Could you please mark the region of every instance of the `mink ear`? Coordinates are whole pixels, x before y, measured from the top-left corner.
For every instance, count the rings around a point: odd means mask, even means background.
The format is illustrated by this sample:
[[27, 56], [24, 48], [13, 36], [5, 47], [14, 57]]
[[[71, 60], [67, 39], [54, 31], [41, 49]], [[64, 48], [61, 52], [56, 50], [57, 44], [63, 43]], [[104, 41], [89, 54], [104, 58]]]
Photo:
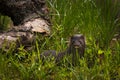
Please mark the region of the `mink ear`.
[[83, 39], [84, 39], [84, 36], [82, 34], [80, 38]]
[[73, 35], [72, 34], [69, 38], [69, 42], [70, 41], [73, 39]]

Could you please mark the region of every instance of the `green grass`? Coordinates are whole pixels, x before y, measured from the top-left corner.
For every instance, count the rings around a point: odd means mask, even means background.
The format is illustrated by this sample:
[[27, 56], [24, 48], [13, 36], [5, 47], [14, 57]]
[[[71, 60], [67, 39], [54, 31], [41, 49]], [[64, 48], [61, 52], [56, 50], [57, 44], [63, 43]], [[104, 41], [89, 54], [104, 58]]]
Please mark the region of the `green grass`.
[[[13, 53], [12, 50], [6, 53], [2, 52], [2, 54], [0, 54], [0, 79], [5, 80], [12, 80], [10, 79], [17, 80], [17, 79], [24, 80], [119, 80], [120, 78], [120, 42], [115, 43], [115, 45], [111, 48], [110, 42], [114, 36], [115, 32], [116, 33], [119, 26], [119, 23], [116, 18], [115, 18], [118, 11], [117, 8], [117, 3], [112, 6], [111, 5], [111, 0], [106, 0], [106, 5], [96, 5], [94, 0], [48, 0], [48, 4], [50, 7], [52, 19], [52, 32], [50, 36], [51, 37], [45, 37], [41, 38], [40, 34], [37, 40], [36, 41], [35, 48], [33, 51], [29, 52], [25, 51], [21, 45], [20, 50], [20, 51], [16, 53]], [[57, 52], [65, 50], [67, 47], [67, 40], [68, 42], [70, 36], [77, 33], [81, 33], [85, 36], [86, 40], [86, 46], [85, 57], [79, 60], [78, 65], [74, 67], [70, 65], [69, 65], [65, 62], [69, 62], [71, 63], [68, 57], [65, 58], [60, 66], [56, 66], [54, 62], [54, 60], [50, 60], [46, 61], [44, 65], [42, 65], [42, 61], [39, 59], [37, 63], [36, 60], [37, 55], [39, 57], [40, 53], [44, 51], [45, 50], [56, 50]]]
[[2, 16], [0, 13], [0, 32], [4, 30], [6, 30], [10, 27], [12, 23], [10, 25], [10, 21], [11, 22], [9, 17], [7, 16]]

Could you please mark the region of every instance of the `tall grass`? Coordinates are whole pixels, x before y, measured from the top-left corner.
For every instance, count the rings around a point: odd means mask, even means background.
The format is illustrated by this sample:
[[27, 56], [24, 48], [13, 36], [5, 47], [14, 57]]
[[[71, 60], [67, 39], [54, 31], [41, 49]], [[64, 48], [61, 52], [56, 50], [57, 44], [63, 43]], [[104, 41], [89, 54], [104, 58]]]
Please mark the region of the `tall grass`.
[[[113, 4], [111, 0], [103, 0], [105, 1], [97, 0], [106, 4], [101, 3], [99, 4], [94, 0], [47, 0], [50, 7], [52, 18], [52, 34], [48, 37], [42, 37], [39, 35], [36, 41], [35, 48], [30, 52], [25, 51], [21, 48], [20, 47], [21, 50], [13, 55], [12, 51], [7, 54], [7, 55], [3, 52], [4, 54], [0, 54], [0, 79], [14, 79], [31, 80], [29, 79], [36, 80], [50, 80], [48, 79], [57, 80], [119, 80], [120, 78], [120, 44], [118, 41], [115, 46], [111, 49], [110, 41], [111, 41], [118, 28], [119, 23], [116, 17], [117, 12], [119, 7], [117, 2]], [[54, 64], [54, 59], [46, 61], [43, 65], [43, 63], [39, 58], [36, 62], [36, 57], [40, 58], [39, 57], [41, 53], [45, 50], [49, 50], [53, 49], [57, 51], [57, 52], [65, 50], [67, 46], [67, 42], [70, 36], [77, 33], [81, 33], [85, 35], [86, 39], [86, 49], [84, 58], [80, 59], [77, 66], [73, 66], [67, 63], [71, 61], [67, 56], [64, 58], [60, 66], [56, 66], [55, 62]]]
[[3, 31], [9, 28], [10, 26], [10, 18], [6, 16], [2, 16], [0, 13], [0, 31]]
[[[51, 5], [53, 10], [56, 11], [53, 15], [54, 15], [56, 19], [55, 21], [53, 17], [53, 24], [60, 24], [60, 25], [62, 32], [63, 36], [65, 37], [74, 33], [81, 33], [85, 34], [85, 35], [93, 38], [98, 39], [99, 45], [104, 48], [104, 47], [108, 47], [110, 42], [114, 35], [116, 31], [117, 28], [118, 30], [118, 21], [116, 17], [117, 14], [119, 9], [118, 8], [118, 3], [116, 2], [112, 3], [114, 2], [111, 0], [106, 0], [98, 2], [101, 4], [96, 5], [95, 1], [93, 0], [68, 0], [70, 1], [64, 0], [52, 0]], [[56, 26], [55, 27], [56, 29]]]

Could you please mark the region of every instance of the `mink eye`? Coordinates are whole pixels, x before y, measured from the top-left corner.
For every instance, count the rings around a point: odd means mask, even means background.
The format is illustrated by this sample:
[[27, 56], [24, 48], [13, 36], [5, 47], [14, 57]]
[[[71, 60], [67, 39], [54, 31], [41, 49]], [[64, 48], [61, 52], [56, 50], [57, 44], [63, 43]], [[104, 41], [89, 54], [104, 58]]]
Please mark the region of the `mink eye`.
[[85, 43], [81, 40], [79, 40], [80, 44], [83, 45]]
[[70, 42], [75, 43], [75, 41], [73, 40]]
[[80, 39], [79, 41], [81, 43], [82, 43]]

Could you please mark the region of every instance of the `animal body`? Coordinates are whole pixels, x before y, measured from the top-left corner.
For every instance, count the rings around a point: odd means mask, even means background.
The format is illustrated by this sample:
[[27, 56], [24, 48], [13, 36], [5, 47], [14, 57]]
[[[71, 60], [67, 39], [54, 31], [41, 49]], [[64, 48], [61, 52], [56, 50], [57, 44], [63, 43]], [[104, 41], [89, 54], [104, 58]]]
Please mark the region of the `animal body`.
[[[85, 48], [85, 39], [83, 35], [81, 34], [76, 34], [74, 35], [70, 38], [70, 42], [68, 47], [65, 51], [61, 52], [60, 52], [57, 54], [55, 50], [50, 50], [46, 51], [41, 54], [41, 58], [43, 59], [43, 57], [47, 57], [51, 55], [51, 56], [55, 57], [55, 63], [57, 64], [62, 61], [62, 58], [63, 60], [64, 56], [67, 56], [72, 55], [72, 64], [75, 65], [77, 64], [73, 62], [77, 62], [75, 61], [79, 58], [82, 58], [84, 56]], [[78, 57], [77, 55], [78, 53]]]
[[44, 51], [44, 52], [40, 54], [40, 57], [42, 61], [47, 58], [56, 58], [56, 51], [54, 50], [46, 50], [48, 51]]

